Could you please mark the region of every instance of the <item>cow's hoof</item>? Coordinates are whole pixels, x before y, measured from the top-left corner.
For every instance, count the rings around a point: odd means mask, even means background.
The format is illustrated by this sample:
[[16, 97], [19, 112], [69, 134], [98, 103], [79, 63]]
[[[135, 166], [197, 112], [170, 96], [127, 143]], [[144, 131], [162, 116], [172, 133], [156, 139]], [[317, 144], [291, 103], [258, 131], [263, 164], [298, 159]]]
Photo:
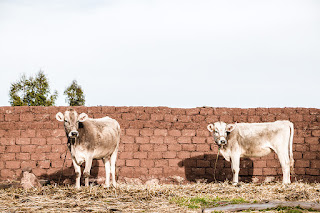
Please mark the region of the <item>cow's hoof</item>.
[[235, 186], [239, 186], [241, 185], [237, 182], [232, 182], [232, 185]]
[[105, 188], [110, 188], [110, 185], [104, 184], [102, 184], [102, 187]]

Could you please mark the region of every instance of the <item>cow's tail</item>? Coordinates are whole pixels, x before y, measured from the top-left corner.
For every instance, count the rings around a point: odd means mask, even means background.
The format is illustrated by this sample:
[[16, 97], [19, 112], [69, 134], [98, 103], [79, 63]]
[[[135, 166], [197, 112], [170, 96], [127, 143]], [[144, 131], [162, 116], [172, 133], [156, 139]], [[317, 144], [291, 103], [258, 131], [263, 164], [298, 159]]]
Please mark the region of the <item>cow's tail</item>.
[[294, 174], [294, 166], [293, 151], [293, 142], [294, 130], [294, 126], [292, 122], [289, 123], [290, 131], [289, 146], [289, 152], [290, 164], [290, 168], [291, 174], [295, 175]]

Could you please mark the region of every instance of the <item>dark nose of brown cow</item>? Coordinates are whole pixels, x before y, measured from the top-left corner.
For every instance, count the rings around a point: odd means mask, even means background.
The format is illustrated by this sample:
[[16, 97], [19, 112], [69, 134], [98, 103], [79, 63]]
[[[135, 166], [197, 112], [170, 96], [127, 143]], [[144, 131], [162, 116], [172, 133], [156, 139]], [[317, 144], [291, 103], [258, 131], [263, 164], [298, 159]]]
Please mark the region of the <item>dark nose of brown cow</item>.
[[220, 142], [222, 145], [226, 144], [226, 141], [225, 140], [221, 140]]
[[72, 131], [71, 134], [72, 137], [74, 137], [78, 136], [78, 132], [74, 131]]

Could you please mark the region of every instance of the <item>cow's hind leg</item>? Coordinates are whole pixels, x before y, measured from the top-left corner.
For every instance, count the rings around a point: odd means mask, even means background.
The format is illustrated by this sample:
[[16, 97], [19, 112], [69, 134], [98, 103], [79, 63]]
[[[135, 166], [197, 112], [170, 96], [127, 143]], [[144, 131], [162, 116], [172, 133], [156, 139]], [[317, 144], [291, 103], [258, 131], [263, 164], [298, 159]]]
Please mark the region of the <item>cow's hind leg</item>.
[[239, 184], [238, 183], [239, 176], [240, 164], [240, 155], [236, 155], [236, 154], [233, 156], [231, 156], [231, 167], [233, 175], [233, 180], [232, 184], [235, 185]]
[[89, 182], [90, 172], [92, 165], [92, 159], [93, 161], [92, 157], [90, 157], [86, 159], [84, 172], [85, 182], [85, 186], [89, 186]]
[[291, 183], [290, 176], [290, 161], [289, 157], [288, 152], [284, 152], [286, 151], [282, 152], [277, 152], [278, 158], [280, 162], [282, 168], [283, 176], [283, 184], [289, 184]]
[[80, 188], [80, 184], [81, 172], [81, 168], [76, 162], [73, 158], [72, 160], [75, 171], [76, 179], [76, 183], [75, 187], [78, 189]]
[[110, 160], [111, 162], [111, 167], [112, 183], [114, 187], [116, 187], [116, 183], [115, 172], [116, 171], [115, 167], [116, 163], [117, 155], [118, 150], [116, 149], [111, 156]]
[[104, 165], [105, 163], [105, 167], [106, 177], [104, 187], [107, 188], [110, 186], [110, 163], [109, 159], [104, 158], [103, 160], [102, 158]]

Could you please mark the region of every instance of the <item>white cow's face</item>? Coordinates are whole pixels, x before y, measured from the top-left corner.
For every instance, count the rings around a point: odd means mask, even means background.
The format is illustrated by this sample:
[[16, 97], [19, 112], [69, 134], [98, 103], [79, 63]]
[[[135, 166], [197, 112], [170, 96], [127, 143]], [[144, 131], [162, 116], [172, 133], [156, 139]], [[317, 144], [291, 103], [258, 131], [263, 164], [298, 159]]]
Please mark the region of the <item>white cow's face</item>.
[[223, 122], [216, 122], [213, 124], [209, 124], [207, 127], [210, 132], [213, 132], [213, 136], [215, 141], [219, 146], [223, 146], [227, 144], [227, 137], [228, 133], [229, 133], [235, 129], [236, 124], [227, 124]]
[[56, 119], [59, 121], [64, 122], [64, 125], [66, 133], [69, 138], [75, 138], [79, 136], [79, 131], [78, 133], [79, 126], [79, 122], [83, 122], [88, 118], [87, 114], [83, 113], [82, 112], [79, 116], [78, 114], [75, 110], [71, 109], [69, 109], [63, 114], [60, 112], [59, 111], [56, 115]]

